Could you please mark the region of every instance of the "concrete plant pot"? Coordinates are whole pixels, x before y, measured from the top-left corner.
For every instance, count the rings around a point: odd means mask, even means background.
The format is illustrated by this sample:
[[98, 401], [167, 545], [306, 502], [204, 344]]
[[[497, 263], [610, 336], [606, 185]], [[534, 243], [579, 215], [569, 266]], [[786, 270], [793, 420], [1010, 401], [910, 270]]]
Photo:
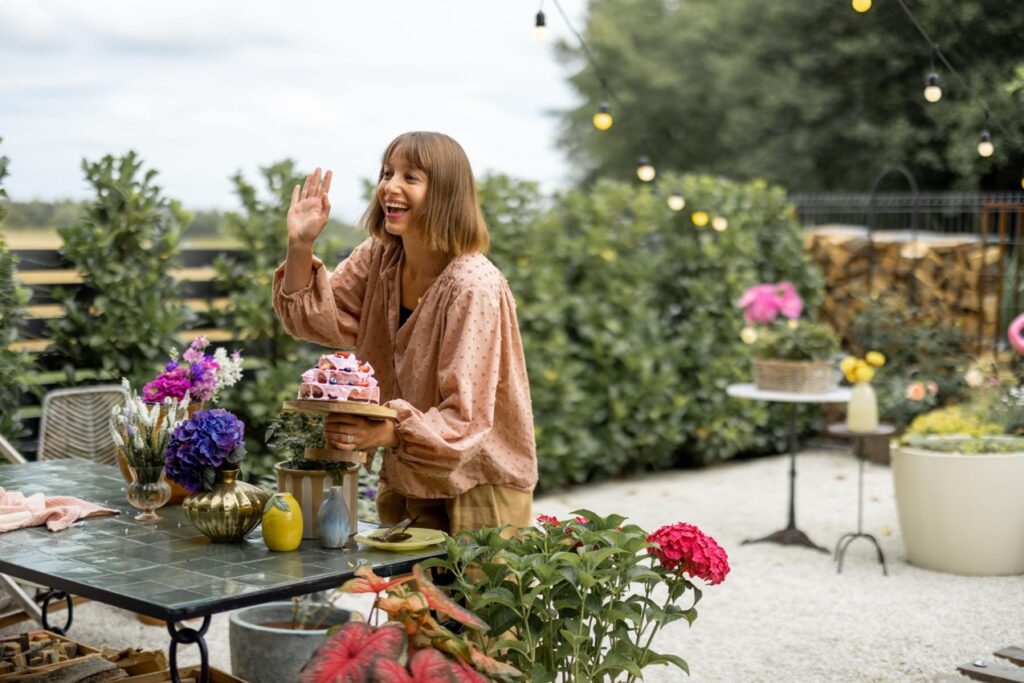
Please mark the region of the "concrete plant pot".
[[315, 630], [292, 629], [289, 625], [292, 619], [292, 601], [280, 601], [241, 609], [231, 613], [229, 623], [229, 634], [232, 674], [250, 683], [282, 683], [286, 681], [299, 681], [301, 669], [309, 660], [313, 653], [327, 638], [327, 631], [330, 627], [348, 622], [351, 616], [350, 611], [328, 606], [326, 617], [320, 622], [321, 612], [314, 616], [311, 622], [322, 627]]
[[909, 563], [923, 568], [963, 575], [1015, 575], [1024, 573], [1024, 452], [993, 454], [969, 454], [937, 452], [924, 447], [896, 446], [892, 453], [892, 471], [902, 537]]

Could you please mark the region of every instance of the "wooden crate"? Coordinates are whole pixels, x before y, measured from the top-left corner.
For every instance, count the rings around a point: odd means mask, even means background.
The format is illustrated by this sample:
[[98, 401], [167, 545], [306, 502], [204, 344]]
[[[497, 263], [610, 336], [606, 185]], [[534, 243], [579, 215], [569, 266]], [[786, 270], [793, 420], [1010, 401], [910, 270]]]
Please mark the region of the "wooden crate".
[[[132, 676], [126, 679], [121, 679], [120, 683], [171, 683], [171, 678], [169, 669], [163, 671], [139, 676]], [[209, 667], [210, 683], [246, 683], [246, 681], [212, 667]], [[187, 683], [191, 680], [198, 683], [201, 667], [197, 665], [181, 668], [178, 672], [181, 683]]]
[[[129, 648], [118, 650], [101, 650], [46, 630], [36, 630], [21, 634], [0, 638], [0, 652], [10, 652], [15, 643], [21, 651], [31, 650], [32, 644], [40, 644], [49, 641], [45, 648], [24, 658], [25, 667], [14, 656], [0, 656], [0, 683], [12, 683], [16, 681], [43, 679], [45, 674], [73, 668], [84, 677], [91, 672], [98, 673], [105, 670], [121, 669], [130, 676], [143, 675], [167, 669], [167, 659], [162, 651], [141, 651]], [[53, 661], [52, 657], [60, 657], [61, 661]]]

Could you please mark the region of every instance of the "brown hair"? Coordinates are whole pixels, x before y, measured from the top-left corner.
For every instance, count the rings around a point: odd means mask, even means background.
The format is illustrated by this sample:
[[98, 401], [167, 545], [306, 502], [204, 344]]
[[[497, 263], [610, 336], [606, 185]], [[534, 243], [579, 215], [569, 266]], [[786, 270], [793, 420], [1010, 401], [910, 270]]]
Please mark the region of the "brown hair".
[[[382, 155], [378, 187], [386, 166], [396, 154], [409, 164], [426, 172], [428, 182], [425, 202], [416, 218], [419, 229], [423, 231], [432, 250], [451, 258], [467, 253], [475, 252], [486, 253], [490, 244], [488, 231], [478, 202], [474, 178], [470, 163], [462, 147], [448, 135], [432, 132], [409, 132], [398, 136], [388, 146]], [[375, 238], [394, 243], [400, 239], [385, 229], [386, 214], [377, 197], [375, 188], [373, 200], [359, 221]]]

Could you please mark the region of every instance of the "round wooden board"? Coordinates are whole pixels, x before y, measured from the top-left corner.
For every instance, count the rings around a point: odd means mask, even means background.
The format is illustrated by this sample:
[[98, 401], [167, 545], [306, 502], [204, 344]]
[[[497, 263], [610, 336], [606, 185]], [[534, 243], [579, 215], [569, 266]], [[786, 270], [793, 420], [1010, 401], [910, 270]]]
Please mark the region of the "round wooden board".
[[397, 418], [397, 411], [382, 405], [345, 401], [304, 400], [297, 399], [284, 401], [282, 409], [291, 411], [323, 414], [338, 413], [352, 414], [373, 419], [380, 419]]

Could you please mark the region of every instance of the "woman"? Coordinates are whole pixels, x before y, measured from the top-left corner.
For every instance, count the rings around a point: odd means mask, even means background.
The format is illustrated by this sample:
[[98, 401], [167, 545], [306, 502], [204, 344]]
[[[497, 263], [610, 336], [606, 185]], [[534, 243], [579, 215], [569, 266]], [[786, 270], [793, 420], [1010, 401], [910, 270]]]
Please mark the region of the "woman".
[[274, 274], [274, 308], [290, 334], [333, 348], [355, 348], [356, 356], [374, 366], [384, 403], [398, 412], [397, 420], [373, 421], [349, 415], [329, 415], [325, 429], [330, 446], [343, 450], [386, 448], [376, 504], [382, 521], [389, 525], [416, 516], [418, 525], [453, 532], [485, 526], [528, 526], [532, 521], [532, 492], [538, 479], [529, 386], [513, 296], [504, 277], [484, 255], [490, 242], [479, 206], [472, 171], [464, 151], [452, 138], [438, 133], [414, 132], [398, 136], [384, 152], [375, 195], [361, 222], [371, 235], [329, 274], [313, 253], [313, 244], [328, 222], [330, 171], [322, 179], [319, 168], [293, 191], [287, 222], [289, 243], [286, 261]]

